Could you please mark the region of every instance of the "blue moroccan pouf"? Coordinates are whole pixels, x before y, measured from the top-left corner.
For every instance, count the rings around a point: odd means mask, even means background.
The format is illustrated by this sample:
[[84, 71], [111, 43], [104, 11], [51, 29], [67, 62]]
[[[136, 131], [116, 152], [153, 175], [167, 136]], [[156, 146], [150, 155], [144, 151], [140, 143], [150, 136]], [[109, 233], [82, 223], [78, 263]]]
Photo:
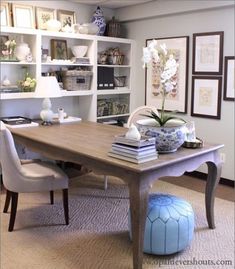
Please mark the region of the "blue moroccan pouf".
[[[164, 194], [150, 194], [149, 199], [146, 223], [144, 238], [144, 252], [151, 254], [166, 255], [178, 252], [184, 249], [191, 241], [193, 237], [194, 227], [194, 213], [192, 208], [190, 204], [184, 200], [178, 197], [172, 195]], [[130, 239], [132, 237], [131, 233], [130, 214], [130, 209], [129, 212], [128, 218], [129, 222]]]

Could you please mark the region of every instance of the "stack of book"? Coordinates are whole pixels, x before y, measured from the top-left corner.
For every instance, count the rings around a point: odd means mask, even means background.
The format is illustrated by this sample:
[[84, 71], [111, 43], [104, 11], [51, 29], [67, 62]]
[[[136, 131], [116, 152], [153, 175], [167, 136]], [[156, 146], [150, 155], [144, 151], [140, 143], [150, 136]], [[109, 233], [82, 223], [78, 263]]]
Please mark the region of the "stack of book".
[[108, 156], [120, 159], [139, 164], [139, 163], [143, 163], [149, 161], [154, 160], [158, 158], [158, 154], [156, 150], [155, 143], [155, 139], [154, 137], [142, 136], [140, 140], [129, 139], [124, 136], [126, 135], [123, 135], [119, 136], [115, 136], [114, 141], [112, 144], [112, 149], [108, 152]]
[[82, 57], [78, 58], [75, 58], [75, 64], [90, 64], [90, 61], [88, 57]]

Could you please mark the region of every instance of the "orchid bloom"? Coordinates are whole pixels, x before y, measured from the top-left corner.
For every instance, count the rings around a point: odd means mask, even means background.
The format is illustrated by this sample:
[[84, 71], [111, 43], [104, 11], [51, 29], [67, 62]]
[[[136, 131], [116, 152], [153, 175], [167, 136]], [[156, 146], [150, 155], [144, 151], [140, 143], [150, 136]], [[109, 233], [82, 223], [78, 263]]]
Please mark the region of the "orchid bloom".
[[166, 44], [164, 43], [165, 44], [160, 44], [160, 47], [163, 51], [166, 57], [167, 53]]

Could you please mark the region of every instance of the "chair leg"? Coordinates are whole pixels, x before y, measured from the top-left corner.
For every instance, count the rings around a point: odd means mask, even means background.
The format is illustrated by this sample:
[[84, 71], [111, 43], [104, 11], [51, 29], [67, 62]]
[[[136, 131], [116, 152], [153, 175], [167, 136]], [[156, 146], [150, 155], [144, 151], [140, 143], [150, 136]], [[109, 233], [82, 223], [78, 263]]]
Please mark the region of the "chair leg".
[[9, 225], [8, 231], [10, 232], [13, 231], [15, 220], [17, 210], [18, 198], [18, 193], [12, 192], [11, 193], [11, 200], [12, 198], [11, 205], [11, 211]]
[[107, 190], [108, 178], [108, 176], [106, 175], [104, 175], [104, 190]]
[[54, 191], [50, 191], [50, 203], [53, 204], [54, 204]]
[[3, 213], [7, 213], [7, 212], [9, 208], [11, 197], [11, 191], [7, 190], [6, 193], [5, 205], [4, 206]]
[[65, 222], [67, 226], [69, 223], [69, 214], [68, 199], [68, 189], [63, 189], [63, 204], [64, 210]]

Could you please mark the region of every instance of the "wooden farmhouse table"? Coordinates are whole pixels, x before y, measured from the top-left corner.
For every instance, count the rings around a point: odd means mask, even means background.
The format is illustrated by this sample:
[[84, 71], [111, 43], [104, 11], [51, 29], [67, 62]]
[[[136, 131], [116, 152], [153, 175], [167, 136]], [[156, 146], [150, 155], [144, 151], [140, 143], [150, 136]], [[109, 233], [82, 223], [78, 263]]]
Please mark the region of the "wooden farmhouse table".
[[179, 148], [176, 153], [166, 154], [160, 154], [159, 159], [140, 164], [136, 164], [110, 157], [107, 154], [110, 149], [115, 135], [123, 134], [127, 131], [124, 128], [85, 121], [74, 124], [68, 124], [48, 126], [42, 126], [26, 128], [16, 128], [11, 130], [15, 140], [32, 150], [52, 159], [67, 161], [82, 164], [93, 171], [98, 174], [109, 175], [115, 176], [121, 178], [128, 185], [132, 223], [133, 249], [133, 269], [142, 269], [143, 253], [143, 242], [146, 216], [150, 186], [155, 181], [161, 177], [170, 176], [181, 176], [187, 171], [193, 171], [205, 162], [208, 167], [208, 175], [205, 192], [205, 199], [206, 215], [209, 228], [215, 228], [214, 217], [214, 204], [215, 190], [221, 175], [221, 162], [219, 156], [218, 151], [223, 145], [205, 143], [202, 148], [194, 149]]

